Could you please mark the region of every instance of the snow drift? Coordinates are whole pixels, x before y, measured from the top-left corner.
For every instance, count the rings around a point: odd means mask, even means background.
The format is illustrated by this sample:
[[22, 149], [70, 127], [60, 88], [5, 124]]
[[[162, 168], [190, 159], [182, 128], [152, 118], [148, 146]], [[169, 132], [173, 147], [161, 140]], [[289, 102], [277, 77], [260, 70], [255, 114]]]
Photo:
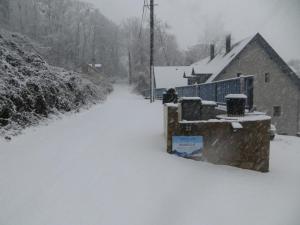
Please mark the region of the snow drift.
[[54, 113], [74, 111], [84, 106], [98, 102], [104, 99], [107, 94], [111, 91], [111, 86], [106, 84], [95, 85], [86, 79], [82, 78], [80, 74], [48, 65], [39, 54], [37, 54], [34, 48], [30, 49], [31, 45], [26, 38], [18, 34], [11, 33], [1, 30], [0, 33], [0, 136], [10, 131], [17, 131], [26, 127], [32, 125]]
[[104, 104], [100, 104], [85, 112], [69, 116], [47, 126], [41, 126], [37, 129], [28, 129], [20, 136], [8, 143], [0, 139], [0, 225], [154, 225], [299, 225], [300, 191], [300, 138], [277, 135], [271, 143], [271, 155], [270, 172], [266, 174], [225, 166], [221, 166], [180, 158], [166, 153], [163, 132], [163, 107], [160, 101], [151, 104], [140, 96], [131, 94], [131, 87], [116, 85], [115, 90]]

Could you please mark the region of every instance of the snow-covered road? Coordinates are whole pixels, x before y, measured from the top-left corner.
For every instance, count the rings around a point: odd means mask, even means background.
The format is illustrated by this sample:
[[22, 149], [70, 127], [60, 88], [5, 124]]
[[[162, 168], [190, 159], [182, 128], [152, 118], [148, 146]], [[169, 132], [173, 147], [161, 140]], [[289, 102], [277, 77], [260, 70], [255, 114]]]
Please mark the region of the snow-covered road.
[[223, 166], [217, 166], [206, 163], [187, 160], [166, 154], [164, 150], [162, 118], [162, 105], [158, 102], [151, 105], [141, 97], [131, 94], [128, 87], [119, 85], [106, 103], [75, 115], [67, 116], [60, 120], [52, 121], [49, 125], [26, 130], [24, 134], [8, 142], [0, 140], [0, 225], [205, 225], [300, 225], [300, 138], [279, 136], [272, 144], [271, 155], [271, 173], [264, 174]]

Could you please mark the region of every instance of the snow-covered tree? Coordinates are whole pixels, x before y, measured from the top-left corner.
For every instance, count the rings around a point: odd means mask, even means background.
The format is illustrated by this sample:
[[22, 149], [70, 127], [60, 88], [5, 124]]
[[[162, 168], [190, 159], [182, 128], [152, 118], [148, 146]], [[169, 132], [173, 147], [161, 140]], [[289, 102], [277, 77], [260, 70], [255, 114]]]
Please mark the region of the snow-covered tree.
[[26, 35], [40, 43], [46, 50], [43, 54], [50, 64], [71, 69], [76, 69], [86, 63], [90, 64], [94, 62], [102, 64], [105, 73], [112, 75], [120, 75], [124, 70], [120, 61], [121, 57], [120, 52], [119, 28], [105, 17], [97, 10], [91, 4], [75, 0], [0, 0], [0, 17], [6, 19], [10, 25], [9, 29]]
[[0, 24], [3, 25], [7, 24], [9, 20], [9, 0], [0, 0]]
[[[130, 53], [131, 57], [131, 63], [132, 81], [136, 86], [138, 91], [142, 91], [149, 88], [149, 76], [150, 70], [149, 66], [150, 58], [150, 51], [149, 26], [141, 26], [141, 21], [137, 18], [128, 18], [122, 25], [123, 49], [126, 53]], [[154, 64], [157, 66], [162, 66], [183, 65], [183, 57], [181, 52], [178, 47], [175, 37], [168, 32], [169, 26], [166, 24], [156, 19], [155, 24], [155, 35]]]

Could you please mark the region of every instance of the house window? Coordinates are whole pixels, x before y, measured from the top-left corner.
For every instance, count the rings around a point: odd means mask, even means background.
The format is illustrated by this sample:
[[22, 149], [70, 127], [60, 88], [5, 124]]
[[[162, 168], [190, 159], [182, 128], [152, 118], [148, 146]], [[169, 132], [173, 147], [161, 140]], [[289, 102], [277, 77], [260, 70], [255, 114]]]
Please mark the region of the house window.
[[281, 116], [281, 107], [279, 106], [274, 106], [273, 109], [273, 115], [274, 117], [278, 117]]
[[265, 83], [269, 83], [270, 81], [270, 74], [269, 73], [265, 73]]

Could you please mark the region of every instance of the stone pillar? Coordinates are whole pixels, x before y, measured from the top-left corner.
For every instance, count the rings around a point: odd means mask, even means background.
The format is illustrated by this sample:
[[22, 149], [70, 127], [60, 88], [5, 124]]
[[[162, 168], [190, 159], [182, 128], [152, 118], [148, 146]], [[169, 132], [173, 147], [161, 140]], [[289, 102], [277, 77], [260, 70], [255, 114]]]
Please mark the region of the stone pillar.
[[178, 128], [178, 106], [177, 104], [173, 104], [169, 103], [164, 105], [164, 123], [166, 147], [168, 153], [171, 153], [172, 151], [172, 137], [175, 133]]

